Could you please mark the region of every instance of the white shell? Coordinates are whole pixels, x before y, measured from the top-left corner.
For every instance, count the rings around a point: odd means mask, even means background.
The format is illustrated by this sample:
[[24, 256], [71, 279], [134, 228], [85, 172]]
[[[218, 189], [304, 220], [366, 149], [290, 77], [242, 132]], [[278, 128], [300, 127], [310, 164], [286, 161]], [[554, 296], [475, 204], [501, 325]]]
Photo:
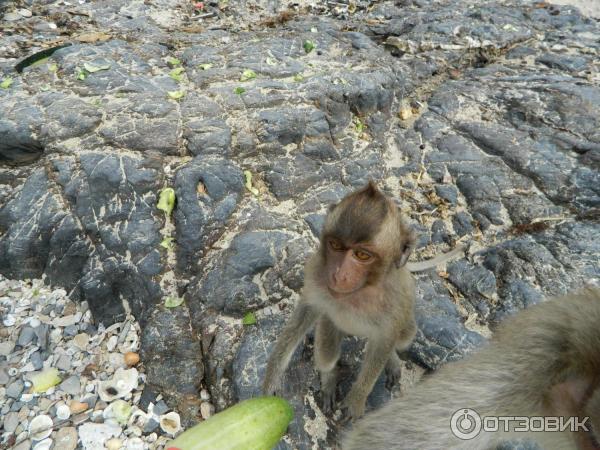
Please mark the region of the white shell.
[[52, 446], [53, 442], [51, 438], [46, 438], [33, 446], [33, 450], [50, 450]]
[[41, 441], [47, 438], [52, 432], [53, 422], [49, 415], [39, 415], [31, 420], [29, 424], [29, 434], [32, 439], [36, 441]]
[[134, 389], [138, 387], [138, 373], [137, 369], [133, 368], [127, 370], [120, 368], [115, 373], [112, 379], [104, 381], [100, 383], [99, 392], [100, 397], [103, 401], [110, 402], [116, 399], [125, 397]]
[[70, 407], [63, 403], [56, 408], [56, 417], [61, 420], [65, 420], [69, 418], [71, 414], [70, 413]]
[[144, 450], [146, 447], [143, 441], [138, 437], [128, 438], [125, 445], [125, 449], [128, 450]]
[[107, 441], [105, 445], [108, 450], [120, 450], [122, 447], [122, 440], [117, 438], [112, 438]]
[[181, 430], [180, 417], [178, 413], [174, 412], [170, 412], [160, 416], [159, 424], [161, 429], [165, 432], [169, 434], [174, 435]]

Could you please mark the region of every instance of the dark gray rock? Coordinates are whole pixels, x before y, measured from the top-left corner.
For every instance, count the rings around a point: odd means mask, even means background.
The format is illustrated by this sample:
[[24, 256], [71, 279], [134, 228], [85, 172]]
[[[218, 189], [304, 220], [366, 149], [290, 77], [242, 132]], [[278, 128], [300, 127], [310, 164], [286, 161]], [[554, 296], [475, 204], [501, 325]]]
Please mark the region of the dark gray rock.
[[35, 332], [33, 328], [28, 326], [26, 326], [22, 328], [17, 341], [17, 345], [24, 347], [32, 343], [36, 337], [36, 336]]
[[[182, 272], [197, 273], [197, 263], [222, 231], [225, 223], [236, 208], [243, 189], [243, 180], [241, 171], [234, 164], [222, 159], [214, 159], [196, 158], [177, 172], [175, 180], [175, 188], [178, 201], [174, 216], [176, 224], [177, 256], [177, 267]], [[204, 185], [207, 193], [199, 193], [198, 188], [199, 182]]]
[[22, 380], [20, 380], [20, 379], [13, 382], [6, 387], [6, 397], [11, 398], [16, 400], [20, 398], [21, 393], [22, 393], [24, 388], [24, 384]]

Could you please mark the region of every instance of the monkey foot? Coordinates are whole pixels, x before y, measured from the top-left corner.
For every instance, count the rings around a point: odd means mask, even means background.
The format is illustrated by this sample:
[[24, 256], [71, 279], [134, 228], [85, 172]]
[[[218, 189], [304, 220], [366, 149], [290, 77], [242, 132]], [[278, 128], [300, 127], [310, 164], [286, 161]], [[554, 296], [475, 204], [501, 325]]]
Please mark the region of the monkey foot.
[[329, 392], [322, 392], [322, 404], [321, 408], [324, 414], [331, 414], [335, 409], [336, 397], [335, 392], [327, 393]]
[[392, 390], [394, 386], [398, 383], [401, 377], [401, 367], [386, 367], [385, 370], [386, 377], [385, 386], [388, 390]]

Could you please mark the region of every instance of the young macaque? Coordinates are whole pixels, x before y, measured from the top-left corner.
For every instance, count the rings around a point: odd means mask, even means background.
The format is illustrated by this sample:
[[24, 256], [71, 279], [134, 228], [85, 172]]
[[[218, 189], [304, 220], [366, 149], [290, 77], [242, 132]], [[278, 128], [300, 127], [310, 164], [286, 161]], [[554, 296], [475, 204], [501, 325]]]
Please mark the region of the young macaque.
[[[403, 450], [494, 449], [499, 442], [511, 438], [528, 438], [536, 440], [546, 450], [600, 450], [598, 440], [600, 429], [600, 289], [590, 289], [541, 303], [508, 319], [499, 328], [487, 346], [464, 360], [448, 364], [416, 386], [405, 395], [359, 421], [341, 445], [344, 450]], [[508, 432], [504, 432], [504, 422], [499, 422], [499, 432], [484, 426], [478, 434], [477, 420], [467, 409], [475, 411], [485, 424], [485, 417], [530, 417], [563, 418], [565, 424], [570, 417], [579, 418], [579, 424], [585, 426], [553, 432], [549, 430], [527, 433], [522, 432], [527, 422], [509, 422]], [[451, 422], [464, 439], [471, 432], [477, 436], [462, 441], [451, 432]], [[539, 422], [529, 422], [536, 427], [541, 427]]]
[[416, 332], [414, 313], [415, 290], [413, 277], [406, 267], [406, 263], [415, 243], [414, 235], [404, 222], [396, 205], [370, 182], [366, 187], [348, 195], [337, 204], [331, 207], [325, 221], [318, 251], [306, 262], [304, 290], [300, 301], [277, 341], [268, 363], [263, 388], [264, 394], [274, 394], [278, 389], [284, 372], [295, 349], [307, 332], [316, 324], [315, 343], [315, 364], [320, 373], [324, 412], [330, 412], [335, 404], [336, 380], [336, 364], [339, 358], [341, 340], [346, 334], [368, 338], [365, 357], [361, 370], [345, 401], [349, 418], [358, 418], [363, 414], [366, 400], [380, 374], [385, 367], [388, 383], [394, 383], [400, 375], [401, 366], [397, 352], [406, 349], [410, 344]]

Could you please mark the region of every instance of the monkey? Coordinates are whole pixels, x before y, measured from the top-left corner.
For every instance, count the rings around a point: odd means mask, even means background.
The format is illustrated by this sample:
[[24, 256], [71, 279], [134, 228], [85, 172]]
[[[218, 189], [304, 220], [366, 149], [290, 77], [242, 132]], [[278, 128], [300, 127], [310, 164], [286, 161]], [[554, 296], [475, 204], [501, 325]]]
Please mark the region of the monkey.
[[[545, 450], [600, 450], [600, 425], [600, 288], [588, 288], [579, 292], [543, 302], [506, 319], [499, 327], [485, 346], [461, 361], [448, 363], [419, 383], [402, 397], [391, 400], [386, 406], [363, 417], [342, 440], [342, 450], [407, 450], [494, 449], [499, 442], [511, 438], [534, 438]], [[558, 432], [531, 432], [526, 435], [515, 430], [515, 422], [506, 433], [502, 424], [498, 433], [483, 429], [471, 440], [461, 440], [453, 434], [450, 425], [470, 414], [462, 428], [477, 424], [476, 416], [467, 410], [475, 411], [479, 418], [492, 417], [577, 417], [582, 421], [588, 417], [585, 427], [573, 432], [569, 429]]]
[[338, 203], [331, 206], [325, 219], [318, 250], [308, 259], [304, 270], [305, 280], [300, 300], [276, 343], [268, 361], [263, 386], [263, 393], [270, 395], [278, 391], [283, 374], [295, 349], [308, 331], [315, 325], [315, 365], [320, 374], [323, 411], [329, 413], [334, 407], [337, 382], [336, 365], [340, 355], [340, 345], [344, 336], [353, 335], [367, 338], [364, 360], [359, 373], [343, 405], [346, 418], [355, 419], [363, 415], [367, 398], [381, 372], [385, 369], [388, 384], [393, 384], [400, 377], [401, 363], [397, 352], [408, 348], [417, 331], [414, 315], [415, 283], [406, 263], [415, 245], [415, 234], [404, 221], [396, 204], [376, 187], [372, 181], [364, 187], [346, 196]]

